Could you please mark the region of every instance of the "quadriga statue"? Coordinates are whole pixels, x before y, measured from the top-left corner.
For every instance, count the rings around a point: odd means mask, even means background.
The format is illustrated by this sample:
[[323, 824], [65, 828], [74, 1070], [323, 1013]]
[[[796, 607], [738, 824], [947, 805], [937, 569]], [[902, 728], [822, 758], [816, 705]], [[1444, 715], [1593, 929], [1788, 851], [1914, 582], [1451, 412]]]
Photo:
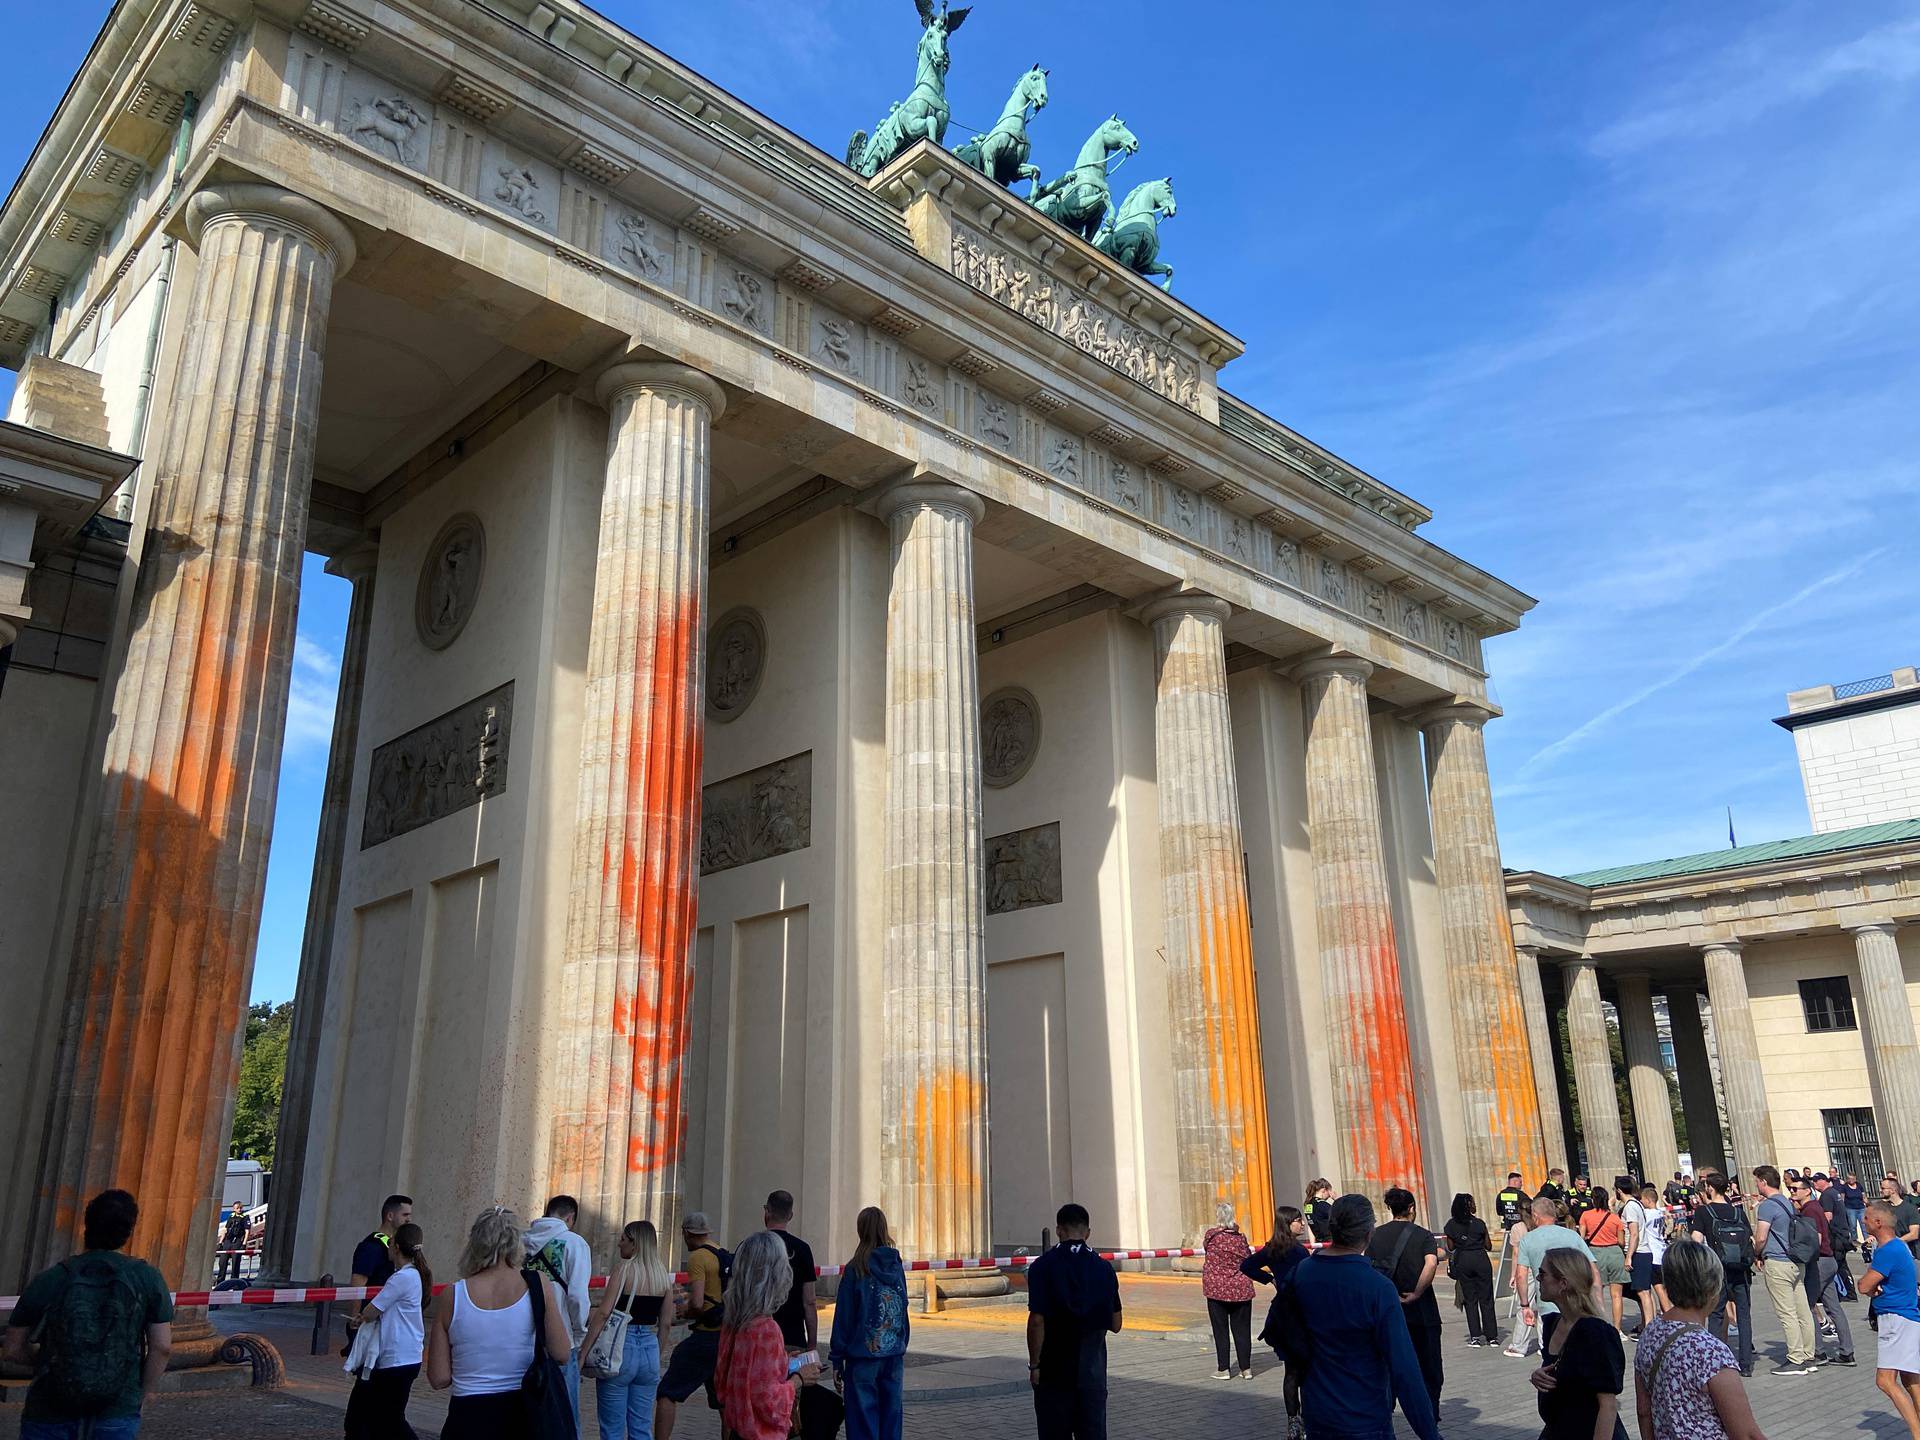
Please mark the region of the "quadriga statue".
[[916, 84], [906, 100], [892, 106], [888, 115], [877, 124], [871, 135], [865, 130], [856, 131], [847, 147], [847, 164], [868, 179], [914, 143], [922, 139], [942, 143], [951, 115], [945, 91], [945, 77], [950, 65], [948, 40], [970, 14], [970, 7], [950, 11], [943, 2], [937, 12], [931, 0], [915, 0], [924, 30], [918, 46]]
[[1092, 241], [1109, 209], [1111, 198], [1107, 160], [1116, 153], [1130, 155], [1138, 151], [1140, 142], [1116, 114], [1101, 124], [1082, 147], [1075, 165], [1068, 173], [1039, 187], [1034, 193], [1034, 204], [1043, 214]]
[[1161, 218], [1176, 215], [1176, 206], [1169, 176], [1137, 185], [1122, 203], [1110, 226], [1104, 229], [1094, 241], [1097, 247], [1137, 273], [1150, 278], [1163, 277], [1163, 288], [1170, 290], [1173, 267], [1158, 261], [1159, 244], [1158, 225]]
[[1028, 162], [1031, 148], [1026, 126], [1048, 102], [1047, 70], [1036, 64], [1019, 79], [995, 126], [989, 132], [957, 148], [955, 157], [1002, 186], [1010, 186], [1020, 180], [1038, 180], [1041, 170]]

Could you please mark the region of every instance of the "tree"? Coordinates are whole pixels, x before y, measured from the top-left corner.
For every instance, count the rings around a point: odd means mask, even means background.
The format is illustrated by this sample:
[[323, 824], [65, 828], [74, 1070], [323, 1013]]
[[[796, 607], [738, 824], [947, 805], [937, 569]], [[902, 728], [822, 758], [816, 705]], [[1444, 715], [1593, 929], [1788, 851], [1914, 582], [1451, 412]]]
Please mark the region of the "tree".
[[231, 1153], [257, 1160], [264, 1168], [272, 1168], [293, 1007], [291, 1000], [274, 1007], [270, 1002], [258, 1002], [249, 1007], [231, 1139]]

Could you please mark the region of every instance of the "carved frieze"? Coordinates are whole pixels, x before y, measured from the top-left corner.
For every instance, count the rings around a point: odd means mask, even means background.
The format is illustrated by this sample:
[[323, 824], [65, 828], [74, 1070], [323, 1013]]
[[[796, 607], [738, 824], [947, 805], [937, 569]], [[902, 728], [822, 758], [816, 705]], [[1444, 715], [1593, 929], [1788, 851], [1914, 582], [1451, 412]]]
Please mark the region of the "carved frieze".
[[1060, 828], [1058, 821], [988, 838], [984, 843], [984, 888], [988, 915], [1003, 914], [1027, 908], [1061, 903], [1063, 896], [1061, 861]]
[[485, 554], [484, 531], [478, 518], [468, 512], [452, 516], [443, 526], [428, 551], [416, 588], [416, 627], [421, 642], [433, 650], [445, 649], [459, 635], [473, 611], [482, 577]]
[[931, 362], [919, 356], [907, 355], [903, 388], [904, 398], [916, 408], [929, 413], [937, 413], [943, 404], [933, 376]]
[[663, 285], [672, 283], [672, 264], [671, 237], [662, 234], [659, 226], [650, 218], [633, 211], [621, 211], [614, 221], [613, 241], [615, 258], [618, 263], [647, 280]]
[[718, 282], [717, 299], [720, 310], [741, 325], [764, 332], [771, 329], [766, 300], [766, 284], [759, 276], [748, 270], [732, 268]]
[[1045, 465], [1049, 474], [1070, 484], [1077, 484], [1080, 477], [1080, 445], [1076, 438], [1067, 435], [1055, 434], [1049, 439], [1045, 456]]
[[346, 137], [408, 168], [422, 168], [427, 141], [431, 131], [430, 119], [403, 94], [372, 95], [349, 106], [339, 128]]
[[738, 718], [753, 701], [765, 669], [766, 637], [762, 616], [750, 607], [739, 607], [722, 615], [709, 632], [707, 663], [707, 707], [710, 718], [724, 724]]
[[812, 352], [814, 357], [845, 373], [856, 376], [861, 372], [857, 356], [857, 341], [855, 327], [849, 322], [838, 316], [823, 312], [815, 318], [815, 341]]
[[811, 844], [811, 751], [805, 752], [704, 786], [701, 835], [701, 874], [708, 875], [805, 848]]
[[982, 702], [981, 727], [982, 779], [991, 788], [1003, 788], [1016, 782], [1028, 771], [1037, 753], [1040, 740], [1040, 716], [1037, 702], [1031, 693], [1021, 687], [1008, 687], [992, 693]]
[[976, 433], [980, 439], [1003, 449], [1011, 445], [1013, 437], [1013, 421], [1008, 403], [989, 392], [979, 391], [976, 395]]
[[1199, 410], [1201, 382], [1197, 363], [1163, 339], [1124, 320], [1089, 298], [978, 238], [956, 230], [952, 245], [953, 272], [967, 283], [1110, 366], [1189, 409]]
[[367, 849], [505, 792], [506, 786], [514, 684], [510, 682], [376, 748], [371, 759], [363, 816], [361, 849]]
[[1126, 463], [1116, 460], [1109, 466], [1108, 477], [1113, 501], [1138, 514], [1144, 513], [1146, 504], [1145, 480]]

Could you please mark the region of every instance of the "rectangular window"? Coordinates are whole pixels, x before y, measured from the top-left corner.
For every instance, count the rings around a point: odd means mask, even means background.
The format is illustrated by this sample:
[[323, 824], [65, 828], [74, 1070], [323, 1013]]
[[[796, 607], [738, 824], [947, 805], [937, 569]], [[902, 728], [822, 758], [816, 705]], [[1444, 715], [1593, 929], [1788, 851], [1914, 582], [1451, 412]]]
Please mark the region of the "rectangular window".
[[1799, 989], [1808, 1033], [1857, 1029], [1848, 979], [1844, 976], [1799, 981]]

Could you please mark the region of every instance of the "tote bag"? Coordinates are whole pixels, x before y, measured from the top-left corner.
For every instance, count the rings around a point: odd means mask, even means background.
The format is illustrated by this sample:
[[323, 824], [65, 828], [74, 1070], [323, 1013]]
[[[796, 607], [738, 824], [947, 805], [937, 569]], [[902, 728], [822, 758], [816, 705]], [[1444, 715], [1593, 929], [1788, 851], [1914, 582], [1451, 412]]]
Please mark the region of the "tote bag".
[[592, 1347], [582, 1360], [581, 1373], [590, 1379], [618, 1379], [623, 1367], [627, 1332], [631, 1322], [631, 1316], [625, 1307], [629, 1295], [628, 1284], [630, 1280], [637, 1285], [637, 1271], [632, 1262], [623, 1265], [617, 1297]]

